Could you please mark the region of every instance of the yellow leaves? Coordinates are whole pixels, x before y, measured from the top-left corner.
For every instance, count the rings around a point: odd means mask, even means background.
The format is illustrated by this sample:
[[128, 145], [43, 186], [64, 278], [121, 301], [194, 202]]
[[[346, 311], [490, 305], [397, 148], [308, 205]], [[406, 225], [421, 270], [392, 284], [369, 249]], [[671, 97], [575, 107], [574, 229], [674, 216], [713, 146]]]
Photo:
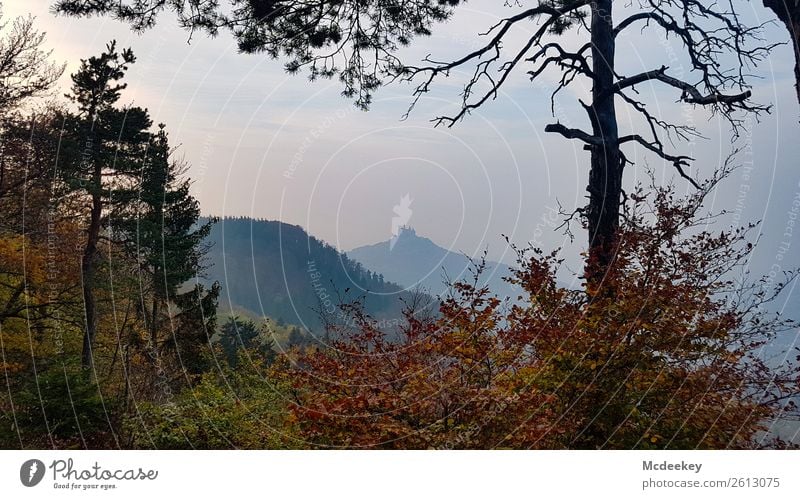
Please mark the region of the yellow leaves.
[[46, 247], [35, 244], [27, 237], [20, 235], [0, 236], [0, 283], [4, 284], [0, 293], [0, 301], [4, 302], [16, 292], [16, 288], [20, 288], [29, 299], [36, 299], [33, 295], [37, 290], [44, 294], [44, 288], [49, 285], [48, 266], [63, 272], [63, 263], [48, 260], [56, 258], [58, 251], [48, 251]]
[[656, 444], [665, 441], [663, 437], [657, 434], [651, 434], [648, 432], [643, 435], [643, 439], [647, 441], [652, 444]]
[[9, 276], [20, 276], [24, 274], [24, 268], [25, 256], [24, 252], [25, 244], [25, 240], [24, 236], [15, 236], [10, 236], [0, 237], [0, 273]]

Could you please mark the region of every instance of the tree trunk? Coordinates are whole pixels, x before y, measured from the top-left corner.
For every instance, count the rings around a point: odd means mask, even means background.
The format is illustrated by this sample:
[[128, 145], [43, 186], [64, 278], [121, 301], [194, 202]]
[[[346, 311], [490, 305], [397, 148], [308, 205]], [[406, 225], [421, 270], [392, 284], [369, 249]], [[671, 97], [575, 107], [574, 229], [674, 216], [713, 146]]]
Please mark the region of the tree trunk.
[[618, 140], [618, 128], [614, 102], [616, 98], [611, 90], [614, 83], [614, 61], [615, 43], [612, 16], [612, 0], [598, 0], [592, 4], [591, 32], [592, 52], [592, 61], [594, 76], [592, 93], [593, 99], [592, 105], [587, 108], [593, 128], [593, 135], [602, 140], [602, 145], [591, 146], [591, 163], [588, 189], [590, 196], [588, 211], [589, 247], [589, 257], [586, 267], [587, 283], [590, 291], [597, 289], [614, 257], [616, 236], [619, 225], [619, 214], [622, 186], [622, 166]]
[[795, 78], [795, 86], [799, 105], [800, 103], [800, 3], [796, 0], [763, 0], [763, 5], [774, 12], [779, 19], [786, 27], [790, 35], [795, 57], [795, 64], [794, 68]]
[[87, 368], [93, 367], [92, 347], [95, 339], [97, 325], [96, 306], [94, 291], [94, 283], [95, 265], [101, 225], [102, 207], [102, 168], [99, 162], [95, 162], [92, 178], [92, 204], [89, 228], [87, 232], [87, 240], [82, 259], [81, 267], [85, 316], [85, 328], [83, 340], [82, 359], [82, 367]]
[[150, 321], [150, 336], [151, 346], [154, 352], [157, 352], [158, 319], [159, 311], [159, 303], [158, 296], [156, 292], [157, 286], [157, 276], [154, 280], [154, 285], [151, 308]]
[[794, 68], [795, 78], [795, 87], [799, 105], [800, 103], [800, 14], [791, 21], [791, 27], [787, 26], [791, 34], [795, 57], [795, 64]]

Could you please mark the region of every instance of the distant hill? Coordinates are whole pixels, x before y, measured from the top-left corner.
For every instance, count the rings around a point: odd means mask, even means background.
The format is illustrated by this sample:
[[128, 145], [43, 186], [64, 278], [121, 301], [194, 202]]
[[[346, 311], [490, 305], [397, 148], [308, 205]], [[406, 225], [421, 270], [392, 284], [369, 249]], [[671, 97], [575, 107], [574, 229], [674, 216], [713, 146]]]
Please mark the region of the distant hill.
[[[359, 247], [347, 252], [348, 257], [381, 274], [388, 280], [399, 284], [406, 288], [421, 286], [430, 294], [439, 295], [446, 291], [445, 278], [453, 281], [471, 278], [469, 258], [462, 254], [449, 251], [437, 245], [429, 239], [418, 235], [413, 228], [400, 229], [398, 236], [386, 241], [371, 245]], [[495, 293], [502, 297], [515, 295], [519, 293], [501, 278], [511, 274], [510, 266], [500, 263], [488, 261], [480, 285], [486, 285]]]
[[281, 323], [294, 324], [313, 331], [320, 331], [322, 323], [320, 312], [336, 320], [339, 302], [362, 298], [366, 309], [376, 320], [397, 319], [402, 309], [400, 298], [408, 295], [402, 288], [347, 257], [332, 246], [309, 235], [301, 227], [280, 222], [247, 218], [224, 218], [214, 225], [208, 238], [211, 248], [206, 262], [209, 266], [205, 280], [210, 282], [219, 281], [221, 285], [220, 313], [241, 310], [248, 311], [257, 316], [268, 316]]

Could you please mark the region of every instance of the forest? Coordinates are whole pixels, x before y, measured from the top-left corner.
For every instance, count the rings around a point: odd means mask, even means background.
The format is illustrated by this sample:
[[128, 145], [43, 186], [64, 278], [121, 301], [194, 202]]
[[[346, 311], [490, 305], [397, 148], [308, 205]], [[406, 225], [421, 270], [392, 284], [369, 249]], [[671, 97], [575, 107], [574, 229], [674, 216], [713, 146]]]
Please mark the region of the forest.
[[[561, 248], [507, 242], [517, 261], [505, 279], [512, 294], [499, 296], [482, 283], [487, 261], [480, 257], [440, 295], [404, 289], [293, 224], [209, 215], [192, 192], [191, 168], [170, 136], [170, 123], [156, 123], [150, 111], [123, 98], [138, 54], [112, 39], [82, 57], [74, 73], [56, 58], [35, 17], [3, 17], [0, 23], [0, 428], [0, 449], [782, 449], [800, 447], [799, 433], [775, 431], [800, 422], [800, 349], [791, 344], [778, 363], [764, 349], [798, 329], [793, 319], [770, 306], [795, 282], [796, 269], [765, 277], [749, 272], [759, 221], [733, 226], [721, 221], [728, 207], [709, 209], [708, 200], [741, 166], [736, 151], [718, 165], [697, 165], [685, 145], [701, 133], [690, 124], [671, 122], [637, 92], [644, 84], [663, 86], [667, 103], [701, 109], [724, 123], [726, 144], [745, 132], [745, 118], [773, 111], [752, 89], [753, 73], [778, 44], [791, 44], [798, 55], [800, 10], [781, 2], [756, 3], [795, 35], [774, 43], [761, 36], [762, 24], [747, 25], [732, 7], [691, 0], [644, 0], [633, 2], [550, 0], [518, 3], [465, 53], [449, 60], [404, 61], [402, 48], [425, 41], [464, 7], [462, 0], [254, 0], [223, 2], [112, 0], [60, 0], [49, 2], [60, 20], [99, 16], [122, 22], [145, 38], [159, 22], [190, 33], [233, 36], [243, 61], [259, 55], [280, 60], [288, 73], [338, 81], [344, 98], [368, 112], [376, 92], [391, 81], [409, 84], [410, 112], [438, 84], [461, 77], [455, 112], [434, 117], [432, 126], [456, 128], [480, 107], [493, 105], [513, 71], [547, 87], [550, 99], [582, 79], [589, 82], [588, 94], [566, 94], [585, 110], [583, 128], [554, 119], [544, 130], [579, 150], [586, 205], [563, 208], [559, 227], [582, 252], [576, 287], [564, 284]], [[614, 43], [627, 30], [648, 30], [672, 40], [689, 62], [688, 75], [675, 74], [668, 59], [634, 75], [614, 66], [628, 46]], [[532, 36], [520, 43], [507, 35], [521, 23], [530, 23]], [[647, 178], [629, 189], [624, 179], [633, 168], [648, 169]], [[627, 131], [619, 115], [636, 114], [641, 128]], [[656, 169], [673, 171], [675, 182], [659, 182]]]

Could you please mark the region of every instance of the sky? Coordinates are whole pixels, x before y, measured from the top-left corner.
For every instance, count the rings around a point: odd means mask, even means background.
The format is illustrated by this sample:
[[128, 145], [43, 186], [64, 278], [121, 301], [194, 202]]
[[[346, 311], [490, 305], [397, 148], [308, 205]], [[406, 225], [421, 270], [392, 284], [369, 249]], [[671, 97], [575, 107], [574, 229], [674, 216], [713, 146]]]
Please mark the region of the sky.
[[[453, 128], [433, 127], [430, 119], [457, 108], [463, 73], [438, 82], [407, 119], [401, 119], [411, 101], [412, 87], [397, 83], [379, 90], [369, 112], [359, 111], [342, 95], [338, 81], [309, 81], [303, 75], [287, 76], [280, 61], [237, 53], [233, 40], [225, 34], [213, 40], [196, 33], [191, 40], [170, 15], [162, 16], [156, 28], [136, 35], [125, 25], [108, 18], [78, 19], [53, 16], [47, 0], [4, 0], [5, 17], [34, 14], [55, 60], [68, 63], [59, 94], [69, 89], [68, 74], [76, 70], [80, 59], [100, 53], [108, 40], [132, 47], [139, 60], [129, 70], [123, 101], [148, 108], [156, 122], [166, 123], [172, 142], [189, 165], [194, 191], [206, 215], [240, 215], [279, 220], [304, 227], [309, 233], [344, 250], [389, 239], [396, 208], [406, 194], [411, 200], [408, 224], [443, 247], [473, 255], [487, 247], [491, 259], [514, 262], [503, 235], [522, 245], [529, 242], [547, 249], [562, 247], [569, 266], [577, 272], [586, 236], [576, 227], [574, 244], [559, 230], [558, 206], [568, 210], [585, 204], [588, 156], [579, 143], [543, 132], [546, 124], [556, 122], [588, 128], [576, 99], [587, 96], [590, 88], [582, 83], [560, 94], [553, 118], [548, 97], [557, 76], [548, 72], [538, 83], [529, 82], [523, 65], [496, 97]], [[708, 208], [733, 210], [726, 223], [762, 222], [754, 236], [760, 240], [751, 263], [755, 273], [777, 272], [800, 266], [800, 228], [791, 232], [792, 202], [800, 199], [800, 124], [800, 110], [794, 94], [791, 48], [777, 46], [753, 73], [753, 92], [757, 102], [773, 104], [773, 113], [749, 122], [737, 145], [743, 150], [734, 159], [743, 166], [715, 190]], [[683, 123], [695, 123], [707, 138], [688, 144], [676, 143], [674, 152], [697, 158], [693, 170], [702, 179], [726, 158], [732, 147], [728, 124], [700, 109], [687, 109], [676, 103], [678, 95], [655, 84], [638, 89], [657, 115]], [[432, 37], [419, 39], [401, 56], [414, 63], [429, 53], [440, 59], [465, 54], [482, 41], [478, 34], [514, 10], [495, 0], [472, 0], [449, 22], [436, 28]], [[658, 34], [633, 32], [618, 39], [617, 64], [626, 75], [667, 65], [674, 71], [688, 67], [678, 44]], [[626, 171], [626, 186], [645, 179], [648, 165], [660, 181], [674, 181], [681, 192], [692, 188], [658, 159], [634, 150], [627, 153], [637, 164]], [[736, 2], [745, 22], [763, 22], [772, 18], [759, 2]], [[764, 35], [768, 43], [788, 40], [782, 26], [767, 26]], [[618, 110], [621, 128], [641, 127], [637, 118], [622, 106]], [[513, 32], [508, 47], [521, 42], [536, 26], [530, 23]], [[579, 43], [579, 35], [572, 34], [567, 42]]]

